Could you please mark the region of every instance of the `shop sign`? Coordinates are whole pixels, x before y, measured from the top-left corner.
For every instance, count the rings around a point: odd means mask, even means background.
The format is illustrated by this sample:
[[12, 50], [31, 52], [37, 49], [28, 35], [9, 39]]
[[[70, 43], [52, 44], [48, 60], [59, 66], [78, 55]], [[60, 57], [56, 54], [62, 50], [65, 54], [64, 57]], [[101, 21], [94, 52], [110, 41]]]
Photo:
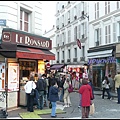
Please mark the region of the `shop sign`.
[[6, 26], [6, 19], [0, 19], [0, 26]]
[[38, 36], [40, 37], [34, 35], [34, 36], [26, 34], [22, 34], [18, 32], [9, 31], [11, 32], [9, 32], [3, 31], [2, 36], [2, 42], [10, 42], [20, 45], [29, 46], [33, 46], [39, 48], [50, 49], [48, 50], [52, 49], [52, 41], [50, 40], [47, 39], [49, 38], [42, 37]]
[[118, 61], [114, 58], [116, 57], [110, 57], [106, 59], [94, 59], [96, 58], [92, 59], [89, 59], [88, 61], [88, 65], [92, 64], [96, 64], [109, 63], [116, 63]]

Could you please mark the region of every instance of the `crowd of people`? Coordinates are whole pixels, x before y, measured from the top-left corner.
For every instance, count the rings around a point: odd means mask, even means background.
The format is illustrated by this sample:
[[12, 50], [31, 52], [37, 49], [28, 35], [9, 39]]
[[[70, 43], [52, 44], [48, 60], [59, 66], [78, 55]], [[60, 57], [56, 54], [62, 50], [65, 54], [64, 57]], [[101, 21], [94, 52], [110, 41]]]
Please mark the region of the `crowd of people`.
[[[64, 103], [64, 107], [71, 107], [72, 105], [70, 97], [71, 92], [69, 92], [70, 84], [72, 87], [72, 88], [76, 90], [75, 84], [72, 83], [75, 83], [70, 74], [69, 73], [56, 75], [55, 73], [45, 74], [38, 74], [38, 79], [36, 83], [34, 79], [34, 74], [31, 73], [30, 76], [29, 80], [24, 87], [27, 97], [27, 110], [31, 112], [35, 111], [34, 110], [34, 105], [36, 105], [38, 109], [42, 110], [45, 107], [49, 107], [50, 102], [52, 106], [51, 111], [51, 117], [56, 117], [56, 102], [59, 101]], [[88, 78], [82, 77], [83, 78], [79, 78], [77, 85], [78, 85], [78, 90], [80, 101], [79, 99], [78, 107], [81, 107], [82, 117], [83, 118], [87, 118], [89, 117], [90, 105], [92, 104], [92, 100], [95, 98], [94, 95], [94, 90], [92, 82], [92, 80]], [[102, 82], [103, 87], [102, 85], [103, 90], [102, 95], [102, 99], [104, 99], [104, 95], [106, 91], [108, 95], [108, 99], [112, 99], [111, 91], [113, 90], [114, 82], [110, 75], [107, 76], [109, 77], [105, 76]], [[118, 98], [118, 104], [120, 104], [120, 96], [119, 92], [120, 92], [119, 88], [120, 84], [119, 84], [115, 87], [117, 88]], [[114, 80], [117, 82], [120, 76], [120, 72], [115, 76]], [[35, 95], [33, 96], [30, 95], [32, 89], [35, 89]]]

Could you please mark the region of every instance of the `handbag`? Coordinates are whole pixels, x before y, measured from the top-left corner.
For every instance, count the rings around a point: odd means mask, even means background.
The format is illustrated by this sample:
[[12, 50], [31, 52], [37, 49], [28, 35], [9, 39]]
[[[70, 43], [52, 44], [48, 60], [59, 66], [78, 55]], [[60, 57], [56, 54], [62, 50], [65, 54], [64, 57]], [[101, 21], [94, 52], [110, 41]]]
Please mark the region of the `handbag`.
[[89, 114], [92, 115], [93, 115], [95, 111], [95, 107], [93, 102], [91, 106], [90, 104], [90, 110]]
[[50, 101], [49, 103], [49, 107], [51, 110], [52, 106], [52, 103]]
[[32, 83], [32, 89], [30, 95], [33, 96], [35, 95], [35, 90], [33, 88], [33, 81]]
[[69, 93], [73, 92], [73, 88], [71, 84], [70, 83], [68, 90]]

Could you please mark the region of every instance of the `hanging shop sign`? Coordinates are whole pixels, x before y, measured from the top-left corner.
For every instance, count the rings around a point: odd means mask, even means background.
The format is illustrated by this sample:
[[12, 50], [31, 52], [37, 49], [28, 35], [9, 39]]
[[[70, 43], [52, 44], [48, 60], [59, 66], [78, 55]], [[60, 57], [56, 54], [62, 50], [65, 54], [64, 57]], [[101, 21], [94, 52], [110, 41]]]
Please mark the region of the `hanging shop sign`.
[[116, 57], [109, 57], [105, 59], [89, 59], [88, 61], [88, 65], [92, 64], [96, 64], [109, 63], [116, 63], [118, 61], [114, 58]]

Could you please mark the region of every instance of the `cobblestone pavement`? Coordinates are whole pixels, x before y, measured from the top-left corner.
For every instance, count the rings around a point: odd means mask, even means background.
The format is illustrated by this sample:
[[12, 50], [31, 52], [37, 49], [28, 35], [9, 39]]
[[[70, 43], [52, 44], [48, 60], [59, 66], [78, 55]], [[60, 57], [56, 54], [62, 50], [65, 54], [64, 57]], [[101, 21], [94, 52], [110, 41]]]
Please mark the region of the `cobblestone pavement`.
[[[98, 92], [96, 96], [95, 94], [94, 105], [95, 103], [95, 113], [91, 116], [89, 117], [93, 119], [106, 118], [120, 118], [120, 104], [117, 104], [117, 99], [115, 96], [113, 100], [106, 99], [108, 98], [107, 97], [106, 95], [104, 101], [101, 97], [101, 90], [98, 95]], [[72, 107], [66, 108], [63, 107], [63, 103], [59, 102], [57, 102], [57, 107], [66, 111], [66, 113], [64, 114], [57, 114], [57, 118], [59, 118], [66, 119], [64, 118], [73, 119], [71, 118], [76, 119], [80, 119], [81, 117], [81, 108], [78, 108], [79, 100], [79, 94], [75, 92], [74, 92], [70, 94], [71, 101], [72, 103]], [[19, 117], [18, 114], [19, 113], [27, 110], [23, 109], [21, 109], [19, 110], [20, 109], [16, 110], [13, 112], [12, 110], [9, 114], [8, 120], [10, 118]], [[50, 118], [50, 114], [48, 115], [42, 115], [40, 116], [44, 119], [45, 118], [48, 118], [46, 119]]]

